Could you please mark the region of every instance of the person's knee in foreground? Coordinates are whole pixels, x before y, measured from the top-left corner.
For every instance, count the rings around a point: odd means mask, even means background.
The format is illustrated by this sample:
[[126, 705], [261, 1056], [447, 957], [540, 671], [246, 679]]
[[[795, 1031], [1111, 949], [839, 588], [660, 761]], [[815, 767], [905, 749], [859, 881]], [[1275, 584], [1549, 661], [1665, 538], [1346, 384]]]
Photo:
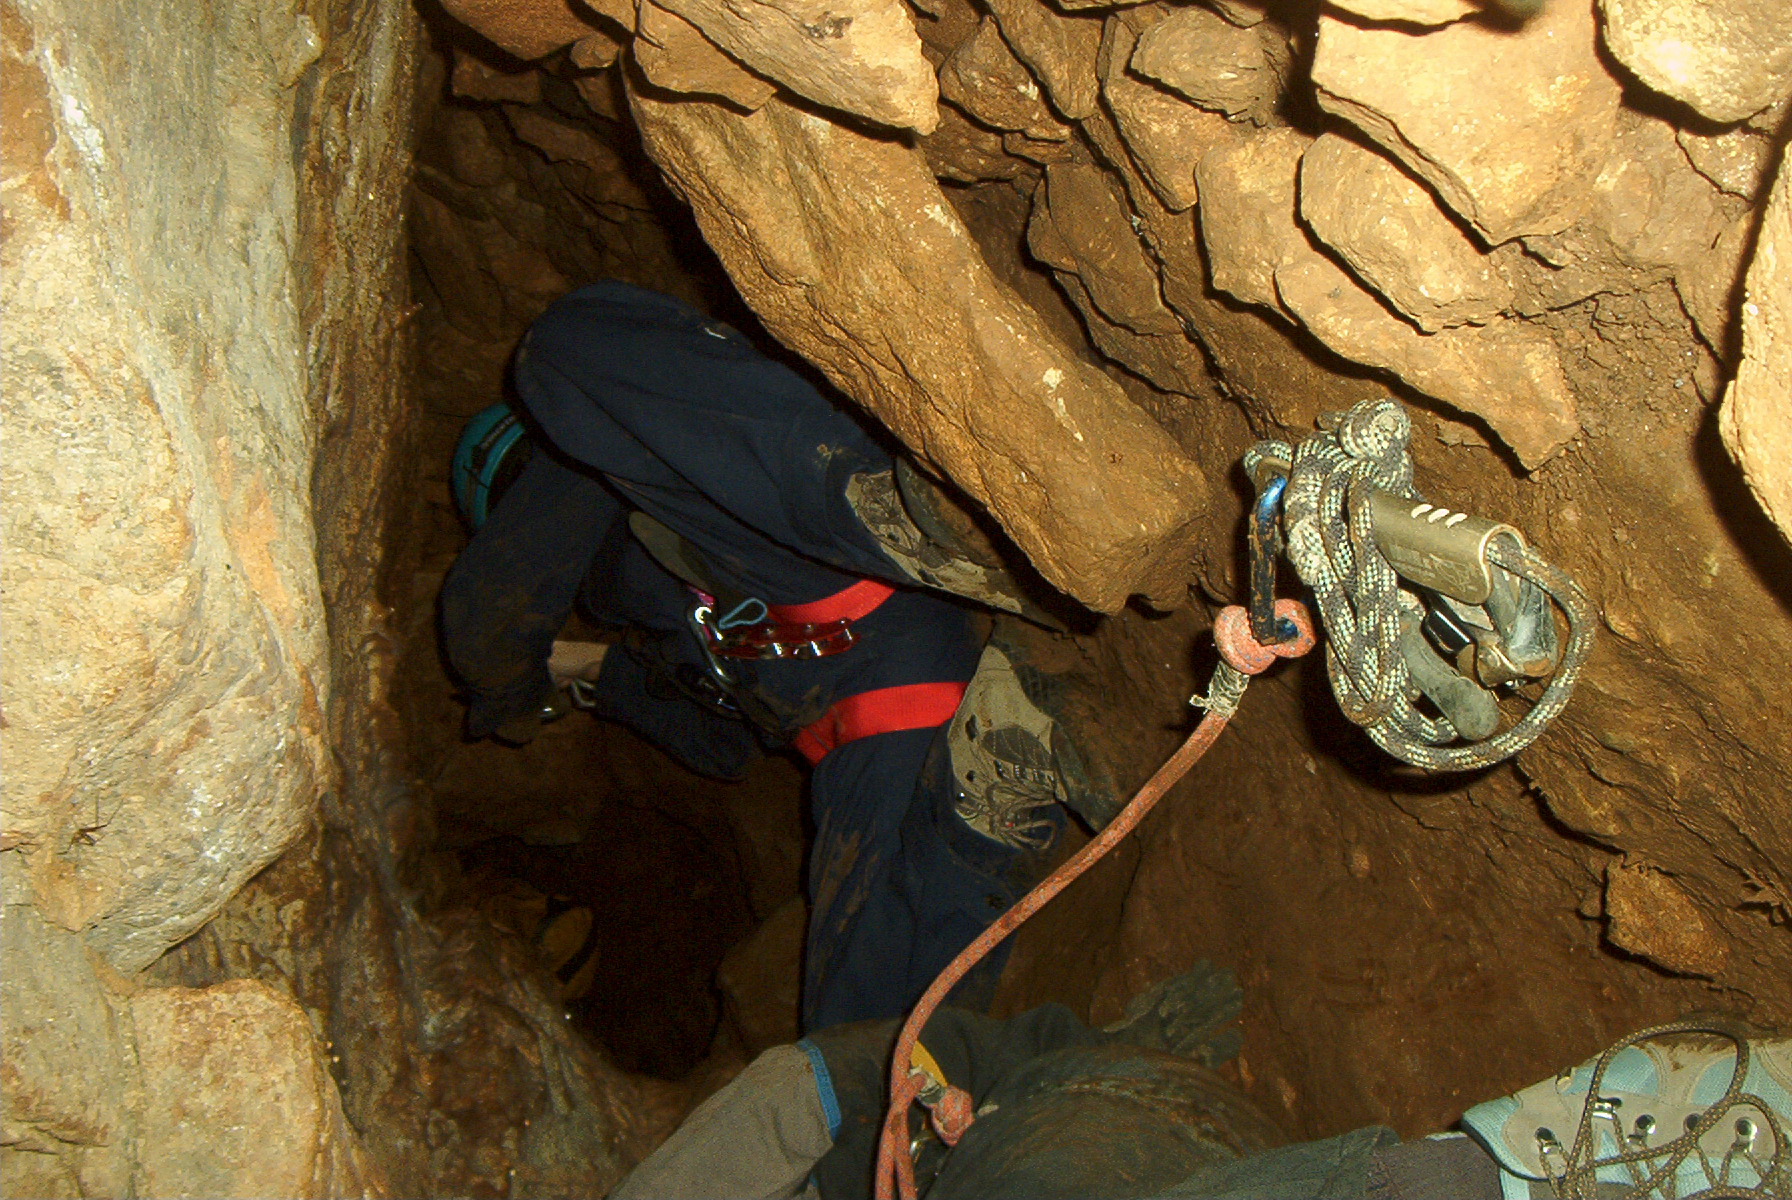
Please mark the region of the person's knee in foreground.
[[[977, 546], [934, 490], [796, 373], [756, 352], [741, 335], [671, 298], [612, 282], [574, 292], [536, 322], [518, 355], [515, 384], [536, 434], [533, 454], [490, 510], [443, 586], [444, 647], [469, 699], [468, 734], [524, 742], [566, 707], [561, 688], [598, 715], [630, 725], [699, 773], [731, 779], [765, 748], [792, 744], [812, 763], [811, 800], [817, 834], [809, 874], [811, 917], [804, 992], [804, 1028], [897, 1014], [1032, 881], [1061, 823], [1060, 801], [1101, 813], [1111, 802], [1067, 739], [1046, 682], [1002, 639], [981, 647], [968, 607], [941, 590], [1000, 608], [1020, 608], [1020, 593], [987, 546]], [[629, 631], [618, 650], [555, 641], [574, 609], [598, 624]], [[491, 422], [470, 431], [456, 483], [496, 482], [475, 458], [499, 439]], [[982, 1003], [1001, 967], [999, 956], [963, 985], [957, 1003]]]
[[[923, 1034], [927, 1066], [972, 1093], [977, 1119], [950, 1149], [931, 1133], [919, 1109], [911, 1117], [919, 1191], [931, 1200], [1127, 1200], [1150, 1197], [1220, 1200], [1507, 1200], [1719, 1195], [1792, 1196], [1792, 1040], [1755, 1037], [1718, 1019], [1728, 1036], [1667, 1026], [1633, 1035], [1572, 1070], [1467, 1112], [1460, 1131], [1404, 1143], [1388, 1128], [1370, 1127], [1322, 1141], [1280, 1146], [1273, 1126], [1209, 1069], [1237, 1050], [1236, 1036], [1223, 1030], [1240, 1002], [1229, 975], [1203, 966], [1139, 998], [1121, 1025], [1092, 1031], [1052, 1004], [1005, 1022], [943, 1008]], [[870, 1022], [814, 1034], [799, 1044], [771, 1049], [707, 1102], [611, 1194], [621, 1200], [814, 1196], [827, 1200], [869, 1196], [894, 1022]]]

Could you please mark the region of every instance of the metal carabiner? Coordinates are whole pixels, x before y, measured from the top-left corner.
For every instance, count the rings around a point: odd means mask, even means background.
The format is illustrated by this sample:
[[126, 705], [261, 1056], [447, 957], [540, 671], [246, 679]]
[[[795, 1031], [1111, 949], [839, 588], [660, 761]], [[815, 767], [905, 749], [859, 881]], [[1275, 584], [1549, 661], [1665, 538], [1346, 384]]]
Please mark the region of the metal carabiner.
[[1252, 637], [1263, 646], [1285, 643], [1299, 637], [1299, 628], [1287, 618], [1278, 618], [1274, 613], [1277, 559], [1282, 550], [1281, 505], [1289, 480], [1290, 464], [1281, 458], [1259, 452], [1254, 454], [1248, 465], [1257, 494], [1248, 523], [1249, 569], [1249, 597], [1247, 607]]

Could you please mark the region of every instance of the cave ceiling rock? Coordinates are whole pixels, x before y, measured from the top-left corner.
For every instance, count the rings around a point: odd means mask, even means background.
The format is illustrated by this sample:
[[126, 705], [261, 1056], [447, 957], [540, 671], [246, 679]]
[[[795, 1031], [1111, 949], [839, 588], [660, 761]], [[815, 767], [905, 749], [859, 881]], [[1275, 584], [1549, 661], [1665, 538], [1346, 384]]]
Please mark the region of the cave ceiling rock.
[[443, 8], [452, 16], [515, 58], [528, 62], [540, 59], [592, 34], [595, 26], [582, 15], [586, 10], [579, 0], [441, 0]]
[[938, 78], [940, 96], [979, 122], [995, 130], [1018, 132], [1035, 141], [1068, 142], [1071, 128], [1057, 119], [1047, 105], [1039, 84], [1025, 65], [1013, 54], [993, 18], [984, 18], [973, 35], [958, 46], [939, 69]]
[[919, 140], [919, 145], [936, 177], [964, 183], [1014, 179], [1030, 170], [1028, 163], [1006, 152], [1003, 136], [973, 122], [952, 105], [942, 106], [940, 123], [933, 133]]
[[1426, 333], [1466, 323], [1484, 324], [1498, 316], [1513, 301], [1513, 291], [1495, 257], [1473, 241], [1439, 206], [1431, 193], [1387, 157], [1340, 135], [1323, 134], [1302, 156], [1299, 179], [1299, 215], [1316, 236], [1339, 255], [1354, 273]]
[[1106, 22], [1097, 64], [1103, 99], [1134, 163], [1166, 207], [1178, 212], [1194, 206], [1197, 199], [1196, 166], [1207, 152], [1240, 136], [1224, 115], [1206, 110], [1132, 75], [1126, 68], [1136, 48], [1140, 27], [1149, 28], [1156, 9], [1147, 14], [1114, 15]]
[[1094, 68], [1102, 33], [1102, 21], [1098, 17], [1066, 15], [1037, 0], [987, 0], [989, 10], [1013, 53], [1029, 67], [1042, 84], [1054, 109], [1067, 120], [1081, 121], [1095, 112], [1099, 99], [1099, 85]]
[[1724, 398], [1720, 419], [1723, 441], [1742, 469], [1748, 487], [1790, 543], [1792, 539], [1792, 257], [1792, 166], [1783, 161], [1769, 196], [1753, 258], [1746, 275], [1741, 325], [1742, 362]]
[[1201, 159], [1195, 175], [1202, 198], [1197, 215], [1214, 287], [1244, 302], [1291, 314], [1283, 305], [1276, 288], [1275, 273], [1281, 267], [1315, 255], [1296, 217], [1297, 178], [1301, 159], [1313, 138], [1285, 126], [1227, 142]]
[[1684, 103], [1714, 122], [1729, 123], [1744, 120], [1792, 93], [1792, 16], [1784, 4], [1754, 0], [1600, 0], [1605, 45], [1619, 62], [1649, 88]]
[[1040, 166], [1048, 166], [1055, 163], [1076, 160], [1077, 152], [1073, 142], [1031, 139], [1017, 130], [1002, 133], [1002, 145], [1008, 154]]
[[595, 205], [617, 205], [640, 212], [652, 211], [653, 203], [642, 189], [613, 143], [600, 136], [589, 127], [552, 116], [536, 107], [505, 105], [503, 117], [519, 141], [533, 147], [552, 163], [574, 163], [586, 169], [586, 176], [581, 181], [580, 193], [586, 201]]
[[1275, 127], [1208, 155], [1197, 172], [1203, 200], [1197, 211], [1214, 287], [1240, 300], [1283, 312], [1344, 358], [1394, 374], [1416, 390], [1483, 419], [1529, 468], [1553, 456], [1577, 431], [1576, 407], [1549, 335], [1525, 323], [1504, 321], [1486, 327], [1466, 326], [1426, 334], [1403, 320], [1312, 244], [1296, 217], [1297, 176], [1312, 140], [1295, 130]]
[[1282, 303], [1313, 334], [1343, 357], [1392, 373], [1414, 389], [1485, 421], [1527, 469], [1535, 469], [1559, 452], [1579, 430], [1575, 398], [1560, 365], [1555, 341], [1546, 333], [1524, 321], [1501, 321], [1485, 326], [1466, 325], [1425, 335], [1394, 315], [1331, 260], [1315, 253], [1276, 269], [1275, 281]]
[[1370, 22], [1397, 23], [1427, 27], [1446, 25], [1483, 11], [1481, 6], [1472, 0], [1331, 0], [1337, 8]]
[[1768, 182], [1768, 173], [1773, 157], [1773, 143], [1765, 133], [1742, 126], [1716, 132], [1706, 132], [1682, 127], [1675, 132], [1678, 143], [1694, 168], [1728, 194], [1752, 201], [1760, 198]]
[[1272, 0], [1207, 0], [1208, 5], [1232, 23], [1241, 27], [1249, 27], [1260, 24], [1266, 20]]
[[930, 133], [938, 123], [938, 86], [932, 66], [927, 61], [908, 9], [898, 0], [665, 0], [664, 6], [693, 24], [711, 41], [753, 71], [818, 104], [888, 127]]
[[668, 91], [719, 98], [748, 111], [758, 109], [778, 91], [775, 84], [751, 72], [709, 40], [700, 29], [680, 15], [649, 0], [639, 0], [638, 25], [631, 52], [635, 62], [649, 82]]
[[1057, 271], [1078, 275], [1099, 311], [1110, 320], [1141, 334], [1181, 334], [1180, 322], [1161, 300], [1157, 268], [1146, 252], [1131, 224], [1131, 213], [1107, 171], [1092, 164], [1070, 162], [1051, 166], [1036, 193], [1027, 235], [1032, 254]]
[[[623, 41], [602, 30], [593, 32], [571, 45], [568, 51], [568, 60], [572, 67], [580, 71], [596, 71], [608, 68], [616, 62], [623, 47]], [[635, 28], [632, 19], [628, 28], [631, 34]]]
[[1419, 33], [1400, 28], [1363, 26], [1322, 14], [1311, 73], [1321, 107], [1355, 125], [1422, 180], [1492, 246], [1519, 236], [1558, 234], [1579, 217], [1587, 201], [1586, 180], [1597, 175], [1610, 156], [1621, 88], [1600, 63], [1590, 0], [1555, 0], [1517, 32], [1470, 20]]
[[1203, 108], [1237, 119], [1249, 118], [1265, 124], [1283, 91], [1288, 45], [1276, 28], [1267, 24], [1242, 29], [1211, 10], [1196, 6], [1176, 7], [1165, 19], [1142, 31], [1128, 63], [1132, 73], [1154, 81]]
[[477, 55], [457, 47], [453, 52], [453, 65], [449, 86], [453, 94], [470, 100], [530, 104], [539, 103], [542, 96], [540, 72], [532, 68], [520, 71], [501, 71], [487, 63]]
[[927, 461], [941, 469], [999, 520], [1048, 581], [1096, 610], [1114, 611], [1136, 592], [1167, 603], [1183, 597], [1209, 485], [1164, 431], [1127, 399], [1121, 389], [1049, 332], [1035, 313], [996, 280], [916, 149], [877, 139], [775, 99], [752, 115], [697, 101], [666, 101], [636, 92], [631, 97], [645, 147], [686, 201], [740, 292], [779, 339], [808, 358]]
[[1181, 319], [1167, 307], [1160, 294], [1158, 265], [1145, 248], [1117, 179], [1093, 164], [1070, 162], [1050, 166], [1043, 184], [1035, 190], [1027, 242], [1035, 257], [1053, 268], [1055, 279], [1081, 314], [1095, 348], [1164, 391], [1204, 399], [1214, 395], [1214, 383], [1204, 352], [1185, 335]]

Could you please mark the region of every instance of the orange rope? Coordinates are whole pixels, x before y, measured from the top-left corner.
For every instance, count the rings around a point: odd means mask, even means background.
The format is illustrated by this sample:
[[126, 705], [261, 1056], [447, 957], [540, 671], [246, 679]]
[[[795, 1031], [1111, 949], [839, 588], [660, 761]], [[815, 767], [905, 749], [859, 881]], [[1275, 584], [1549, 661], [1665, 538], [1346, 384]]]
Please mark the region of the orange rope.
[[[1228, 723], [1229, 713], [1210, 711], [1175, 753], [1151, 777], [1100, 834], [1033, 889], [972, 942], [937, 976], [906, 1019], [895, 1044], [887, 1109], [879, 1144], [875, 1175], [876, 1200], [915, 1200], [914, 1164], [907, 1143], [907, 1114], [927, 1082], [925, 1076], [913, 1068], [912, 1057], [921, 1033], [946, 995], [987, 953], [1124, 839], [1143, 819], [1168, 790], [1182, 779], [1210, 748]], [[1276, 615], [1293, 620], [1301, 633], [1295, 640], [1272, 647], [1260, 646], [1250, 635], [1242, 609], [1224, 609], [1214, 631], [1223, 657], [1243, 675], [1256, 675], [1279, 657], [1297, 657], [1314, 646], [1314, 632], [1305, 607], [1291, 600], [1276, 601]]]

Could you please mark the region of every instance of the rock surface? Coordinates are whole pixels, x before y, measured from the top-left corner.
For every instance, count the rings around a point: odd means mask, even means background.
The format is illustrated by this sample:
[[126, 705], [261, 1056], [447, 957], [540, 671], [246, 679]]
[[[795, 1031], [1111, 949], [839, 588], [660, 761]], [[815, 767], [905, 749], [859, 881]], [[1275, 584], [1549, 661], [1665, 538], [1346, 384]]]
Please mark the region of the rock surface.
[[1513, 301], [1513, 290], [1491, 256], [1469, 238], [1438, 206], [1432, 194], [1387, 158], [1336, 134], [1325, 134], [1306, 151], [1300, 166], [1299, 205], [1301, 219], [1354, 273], [1421, 329], [1431, 333], [1448, 326], [1491, 321]]
[[1200, 106], [1234, 118], [1265, 118], [1283, 90], [1281, 73], [1267, 51], [1268, 42], [1258, 34], [1263, 25], [1243, 30], [1209, 9], [1193, 6], [1174, 9], [1165, 19], [1142, 32], [1128, 64], [1132, 72], [1160, 84]]
[[[859, 134], [776, 101], [748, 117], [696, 102], [672, 104], [636, 94], [634, 106], [648, 150], [694, 209], [707, 238], [769, 329], [824, 370], [834, 382], [991, 511], [1049, 581], [1094, 609], [1113, 610], [1135, 591], [1170, 602], [1181, 589], [1190, 528], [1206, 501], [1206, 484], [1174, 444], [1109, 381], [1070, 353], [1017, 298], [996, 283], [916, 151]], [[1124, 523], [1111, 520], [1115, 504], [1129, 515]]]
[[1596, 175], [1610, 152], [1621, 87], [1600, 64], [1590, 0], [1560, 0], [1515, 32], [1478, 22], [1461, 22], [1421, 34], [1391, 27], [1367, 27], [1322, 14], [1311, 73], [1321, 107], [1351, 122], [1421, 178], [1492, 245], [1523, 235], [1560, 233], [1585, 207], [1584, 181]]
[[707, 38], [754, 71], [815, 102], [887, 126], [929, 133], [937, 126], [937, 85], [907, 10], [898, 0], [666, 0], [665, 6], [694, 24]]
[[1792, 399], [1792, 169], [1782, 163], [1760, 230], [1752, 264], [1748, 267], [1742, 311], [1742, 362], [1724, 399], [1720, 422], [1725, 443], [1741, 467], [1749, 488], [1786, 538], [1792, 543]]
[[1208, 151], [1232, 138], [1232, 126], [1221, 114], [1204, 110], [1133, 76], [1126, 70], [1138, 42], [1138, 31], [1125, 17], [1117, 16], [1108, 20], [1097, 60], [1103, 99], [1134, 161], [1166, 207], [1178, 212], [1196, 203], [1195, 168]]
[[777, 90], [776, 85], [746, 70], [703, 35], [698, 28], [676, 13], [648, 0], [639, 0], [637, 33], [632, 45], [632, 57], [650, 83], [669, 91], [722, 98], [748, 111], [761, 107]]
[[1027, 241], [1035, 257], [1060, 271], [1076, 275], [1088, 289], [1094, 305], [1107, 319], [1142, 334], [1181, 334], [1181, 324], [1160, 298], [1157, 270], [1131, 227], [1128, 208], [1107, 173], [1090, 164], [1066, 163], [1050, 167], [1036, 196]]
[[591, 35], [594, 27], [580, 15], [578, 0], [442, 0], [442, 7], [452, 16], [476, 31], [509, 54], [526, 61], [538, 59]]
[[1483, 8], [1469, 0], [1335, 0], [1335, 6], [1367, 21], [1425, 26], [1444, 25], [1481, 12]]
[[1094, 65], [1103, 25], [1099, 18], [1066, 16], [1035, 0], [989, 0], [989, 10], [1016, 56], [1031, 69], [1044, 86], [1054, 109], [1066, 119], [1081, 120], [1094, 113], [1098, 100], [1098, 85]]
[[1301, 159], [1313, 139], [1285, 127], [1224, 145], [1202, 159], [1196, 176], [1203, 200], [1197, 212], [1213, 287], [1246, 303], [1284, 311], [1274, 277], [1280, 268], [1315, 256], [1296, 219], [1297, 183]]
[[1792, 93], [1792, 21], [1782, 6], [1737, 0], [1600, 0], [1604, 41], [1614, 57], [1648, 87], [1687, 104], [1708, 119], [1725, 124], [1743, 120]]
[[980, 23], [976, 33], [958, 47], [939, 69], [940, 95], [990, 129], [1018, 132], [1033, 140], [1068, 141], [1071, 130], [1052, 114], [1034, 77], [1013, 54], [993, 19], [987, 18]]

